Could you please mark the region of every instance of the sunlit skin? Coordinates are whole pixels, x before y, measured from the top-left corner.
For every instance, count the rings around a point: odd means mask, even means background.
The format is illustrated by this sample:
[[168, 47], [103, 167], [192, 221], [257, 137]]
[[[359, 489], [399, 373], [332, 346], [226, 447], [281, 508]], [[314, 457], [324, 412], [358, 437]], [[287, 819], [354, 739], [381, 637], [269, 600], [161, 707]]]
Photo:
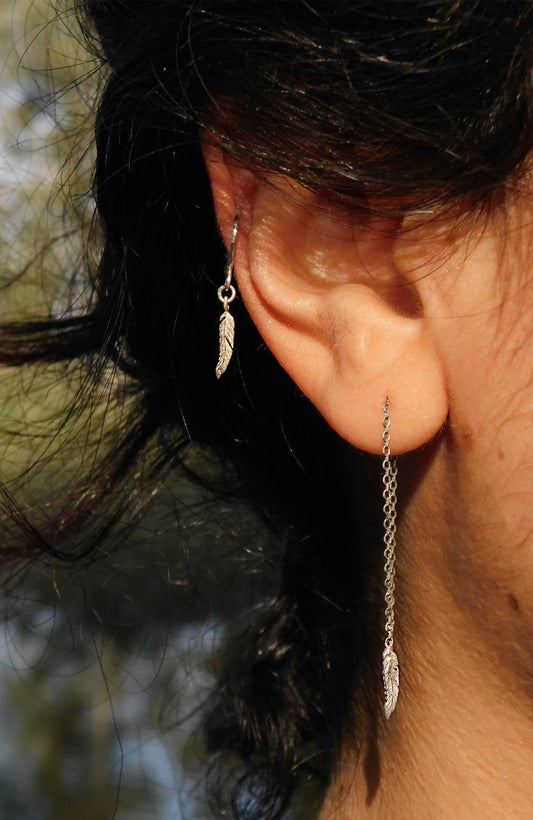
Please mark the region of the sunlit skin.
[[530, 445], [533, 428], [533, 357], [531, 352], [533, 232], [531, 193], [523, 189], [490, 215], [475, 219], [472, 214], [410, 215], [403, 220], [372, 220], [341, 213], [285, 181], [260, 182], [211, 146], [205, 149], [221, 233], [229, 243], [236, 206], [242, 210], [236, 261], [238, 285], [249, 312], [273, 353], [334, 429], [355, 446], [377, 454], [380, 450], [380, 419], [384, 396], [391, 397], [391, 449], [400, 454], [399, 473], [405, 500], [398, 529], [397, 648], [401, 665], [401, 692], [396, 712], [357, 746], [348, 739], [336, 779], [328, 792], [321, 820], [351, 820], [355, 818], [523, 818], [531, 816], [533, 769], [533, 462]]

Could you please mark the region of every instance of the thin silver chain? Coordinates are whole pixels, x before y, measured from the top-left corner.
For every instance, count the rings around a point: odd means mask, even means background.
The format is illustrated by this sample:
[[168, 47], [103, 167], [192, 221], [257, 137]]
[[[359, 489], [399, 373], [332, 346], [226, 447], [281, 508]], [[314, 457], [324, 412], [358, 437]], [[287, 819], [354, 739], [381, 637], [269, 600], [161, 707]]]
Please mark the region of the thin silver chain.
[[395, 589], [395, 550], [396, 546], [397, 466], [396, 458], [390, 456], [390, 433], [389, 398], [384, 402], [383, 433], [383, 479], [384, 489], [383, 494], [384, 504], [383, 508], [384, 518], [384, 542], [385, 546], [384, 553], [385, 562], [384, 566], [385, 578], [385, 647], [392, 650], [394, 641], [394, 628], [395, 622], [394, 609], [395, 599], [394, 595]]

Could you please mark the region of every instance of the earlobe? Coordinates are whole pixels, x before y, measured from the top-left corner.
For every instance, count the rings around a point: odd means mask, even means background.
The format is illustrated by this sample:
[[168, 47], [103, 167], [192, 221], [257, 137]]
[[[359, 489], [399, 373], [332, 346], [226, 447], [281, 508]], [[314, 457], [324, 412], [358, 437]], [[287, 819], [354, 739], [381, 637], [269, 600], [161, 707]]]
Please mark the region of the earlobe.
[[391, 447], [394, 454], [416, 449], [436, 435], [447, 418], [448, 407], [444, 375], [418, 295], [394, 265], [394, 250], [398, 226], [393, 220], [376, 222], [340, 214], [335, 208], [320, 203], [315, 195], [284, 179], [262, 182], [252, 172], [227, 160], [221, 150], [207, 145], [204, 152], [211, 180], [216, 211], [223, 238], [228, 243], [237, 206], [242, 214], [235, 260], [235, 271], [240, 291], [247, 308], [267, 345], [290, 376], [339, 435], [360, 449], [379, 454], [383, 445], [380, 421], [384, 402], [388, 396], [394, 429]]

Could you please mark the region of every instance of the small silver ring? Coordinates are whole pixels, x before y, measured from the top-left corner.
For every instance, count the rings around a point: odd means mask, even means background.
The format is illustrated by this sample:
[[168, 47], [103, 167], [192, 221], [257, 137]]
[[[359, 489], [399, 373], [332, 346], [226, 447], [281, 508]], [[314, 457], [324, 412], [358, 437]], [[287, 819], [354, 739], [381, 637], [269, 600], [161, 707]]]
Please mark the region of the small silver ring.
[[[235, 287], [231, 284], [228, 288], [225, 284], [219, 287], [217, 292], [218, 298], [222, 303], [227, 304], [231, 303], [235, 299], [236, 295], [236, 291]], [[230, 295], [223, 295], [228, 293]]]

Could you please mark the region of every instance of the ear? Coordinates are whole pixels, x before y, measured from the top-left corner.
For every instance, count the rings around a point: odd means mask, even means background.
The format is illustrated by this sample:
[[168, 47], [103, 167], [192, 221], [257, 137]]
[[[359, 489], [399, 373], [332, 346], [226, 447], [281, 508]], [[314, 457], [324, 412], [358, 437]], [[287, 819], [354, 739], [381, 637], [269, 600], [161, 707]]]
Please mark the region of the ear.
[[396, 248], [399, 224], [394, 220], [372, 220], [344, 213], [284, 178], [264, 181], [212, 145], [204, 145], [204, 154], [212, 188], [218, 223], [225, 242], [229, 244], [236, 209], [241, 211], [235, 258], [235, 274], [244, 303], [263, 338], [284, 369], [339, 435], [360, 449], [379, 454], [383, 448], [382, 421], [384, 400], [390, 400], [391, 452], [400, 453], [418, 448], [436, 435], [447, 419], [448, 405], [444, 373], [416, 285], [398, 268]]

